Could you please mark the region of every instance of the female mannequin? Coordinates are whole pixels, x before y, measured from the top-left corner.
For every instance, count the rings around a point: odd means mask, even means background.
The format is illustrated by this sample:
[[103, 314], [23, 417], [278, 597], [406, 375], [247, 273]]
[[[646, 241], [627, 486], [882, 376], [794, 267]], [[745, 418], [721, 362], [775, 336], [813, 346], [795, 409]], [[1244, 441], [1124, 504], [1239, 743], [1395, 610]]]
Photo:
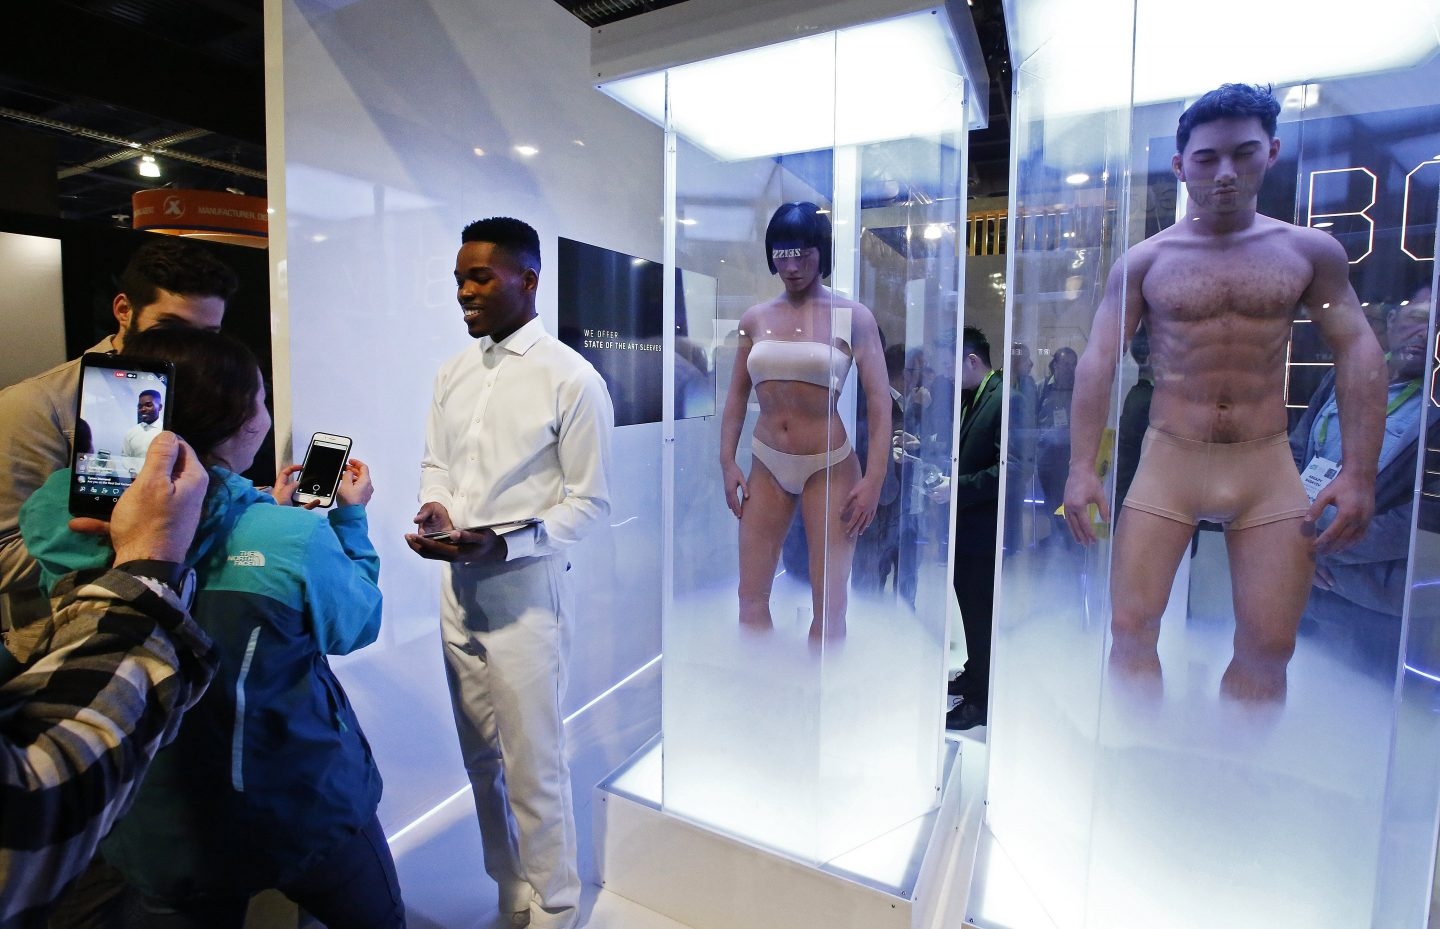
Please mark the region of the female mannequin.
[[[720, 463], [728, 505], [739, 520], [739, 597], [741, 626], [759, 631], [773, 628], [768, 599], [779, 556], [798, 499], [808, 542], [813, 610], [811, 638], [844, 636], [848, 581], [856, 540], [874, 518], [890, 452], [890, 397], [878, 327], [869, 308], [834, 294], [821, 280], [830, 274], [832, 239], [829, 219], [811, 202], [792, 202], [777, 208], [767, 230], [765, 244], [770, 271], [780, 276], [785, 290], [774, 299], [752, 306], [740, 317], [738, 353], [722, 419]], [[863, 472], [835, 405], [853, 362], [865, 394], [871, 440]], [[747, 480], [735, 458], [753, 385], [761, 410], [752, 435], [753, 463]]]

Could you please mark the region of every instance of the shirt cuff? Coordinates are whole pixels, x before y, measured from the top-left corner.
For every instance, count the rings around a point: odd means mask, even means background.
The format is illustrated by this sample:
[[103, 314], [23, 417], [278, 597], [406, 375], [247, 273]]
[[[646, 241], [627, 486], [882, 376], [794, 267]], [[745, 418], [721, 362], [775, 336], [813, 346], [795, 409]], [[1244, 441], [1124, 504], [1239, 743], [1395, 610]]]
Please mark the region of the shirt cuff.
[[531, 557], [536, 551], [538, 534], [540, 529], [540, 525], [531, 525], [502, 536], [507, 548], [506, 561], [512, 561], [526, 557]]

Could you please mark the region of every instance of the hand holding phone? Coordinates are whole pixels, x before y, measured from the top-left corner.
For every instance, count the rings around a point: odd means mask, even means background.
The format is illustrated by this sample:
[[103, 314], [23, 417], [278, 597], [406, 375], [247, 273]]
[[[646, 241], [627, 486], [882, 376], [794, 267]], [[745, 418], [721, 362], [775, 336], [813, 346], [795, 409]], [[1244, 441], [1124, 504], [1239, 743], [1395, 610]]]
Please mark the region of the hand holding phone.
[[499, 537], [529, 526], [537, 524], [542, 521], [537, 517], [523, 519], [470, 527], [456, 527], [448, 529], [422, 533], [420, 538], [449, 542], [454, 540], [460, 532], [480, 533], [488, 529]]
[[298, 486], [293, 496], [295, 505], [331, 506], [346, 465], [351, 446], [351, 438], [343, 436], [317, 432], [312, 437], [301, 468]]
[[72, 515], [108, 519], [122, 492], [134, 481], [144, 462], [149, 443], [169, 425], [174, 372], [171, 362], [133, 356], [90, 353], [82, 357], [71, 460], [69, 508]]
[[352, 457], [345, 467], [335, 495], [343, 506], [355, 505], [364, 506], [368, 504], [373, 496], [374, 488], [368, 465], [359, 459]]

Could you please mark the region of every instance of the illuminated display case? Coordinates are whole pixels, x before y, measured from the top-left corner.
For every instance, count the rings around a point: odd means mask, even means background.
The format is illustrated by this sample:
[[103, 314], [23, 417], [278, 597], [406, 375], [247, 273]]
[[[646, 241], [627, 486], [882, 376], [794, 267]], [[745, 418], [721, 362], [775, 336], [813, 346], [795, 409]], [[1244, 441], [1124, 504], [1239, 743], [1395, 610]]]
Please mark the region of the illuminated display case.
[[[673, 384], [665, 388], [663, 691], [663, 744], [619, 774], [612, 787], [683, 823], [866, 888], [868, 902], [844, 921], [882, 906], [884, 923], [907, 917], [918, 859], [933, 824], [945, 770], [942, 687], [946, 667], [952, 510], [935, 488], [950, 475], [965, 212], [965, 132], [982, 121], [987, 89], [968, 10], [956, 3], [736, 3], [694, 0], [594, 31], [595, 70], [601, 90], [666, 128], [665, 349], [666, 376], [678, 380], [696, 370], [715, 381], [714, 415], [681, 418]], [[874, 519], [857, 539], [845, 531], [852, 487], [873, 487]], [[787, 922], [761, 892], [769, 925], [821, 925], [840, 896]], [[739, 925], [758, 888], [750, 885], [724, 904], [723, 925]], [[627, 886], [622, 852], [608, 847], [603, 856], [607, 887]], [[648, 898], [641, 901], [699, 927], [714, 917], [692, 911], [702, 890], [675, 912]], [[809, 259], [821, 266], [821, 288], [798, 292], [815, 270], [794, 269]], [[747, 496], [727, 506], [727, 479], [746, 482]], [[823, 378], [801, 371], [797, 351], [825, 368]]]
[[[969, 917], [981, 927], [1265, 927], [1420, 927], [1429, 919], [1440, 784], [1440, 659], [1435, 586], [1440, 577], [1440, 498], [1435, 497], [1434, 308], [1437, 200], [1440, 196], [1440, 17], [1433, 4], [1381, 0], [1360, 14], [1324, 3], [1257, 0], [1219, 24], [1162, 0], [1070, 4], [1054, 0], [1006, 0], [1016, 80], [1006, 337], [1032, 353], [1038, 410], [1032, 425], [1007, 422], [1007, 452], [1034, 466], [1004, 487], [1006, 529], [994, 647], [987, 822]], [[1257, 572], [1275, 553], [1245, 548], [1243, 534], [1183, 528], [1173, 585], [1146, 661], [1133, 661], [1135, 582], [1125, 582], [1126, 547], [1153, 514], [1126, 506], [1089, 547], [1075, 543], [1057, 515], [1071, 463], [1076, 360], [1124, 338], [1119, 317], [1097, 317], [1108, 281], [1137, 289], [1149, 315], [1178, 303], [1157, 281], [1161, 250], [1198, 202], [1172, 169], [1177, 119], [1201, 94], [1226, 82], [1272, 84], [1279, 102], [1279, 152], [1258, 193], [1260, 214], [1328, 233], [1340, 244], [1364, 320], [1386, 353], [1386, 421], [1370, 533], [1350, 549], [1301, 565], [1299, 630], [1287, 640], [1286, 610], [1256, 611], [1255, 602], [1297, 582], [1293, 565]], [[1131, 476], [1148, 405], [1151, 425], [1184, 421], [1160, 400], [1186, 388], [1179, 378], [1204, 343], [1177, 344], [1175, 323], [1117, 357], [1097, 461], [1112, 514]], [[1282, 350], [1231, 380], [1265, 384], [1269, 416], [1288, 430], [1303, 460], [1337, 433], [1330, 397], [1335, 350], [1316, 330], [1329, 305], [1297, 308]], [[1285, 277], [1281, 260], [1251, 274], [1243, 247], [1230, 256], [1235, 291], [1234, 306]], [[1205, 488], [1221, 467], [1221, 452], [1209, 446], [1161, 483]], [[1266, 625], [1270, 686], [1242, 686], [1259, 627]], [[1248, 326], [1192, 292], [1180, 302], [1218, 326]], [[1256, 357], [1262, 340], [1235, 343], [1215, 366]], [[1277, 464], [1242, 468], [1242, 483], [1294, 467], [1283, 452]], [[1138, 559], [1155, 576], [1170, 577], [1161, 544]], [[1204, 369], [1191, 367], [1189, 388], [1198, 391]], [[1227, 542], [1248, 556], [1232, 568]]]

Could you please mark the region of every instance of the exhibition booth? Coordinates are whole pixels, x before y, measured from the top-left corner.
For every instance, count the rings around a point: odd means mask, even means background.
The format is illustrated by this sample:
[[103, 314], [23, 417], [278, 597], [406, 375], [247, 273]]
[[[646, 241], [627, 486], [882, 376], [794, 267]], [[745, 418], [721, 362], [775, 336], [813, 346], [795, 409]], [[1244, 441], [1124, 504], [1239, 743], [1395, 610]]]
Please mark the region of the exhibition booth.
[[[484, 882], [477, 842], [444, 844], [475, 826], [439, 659], [437, 572], [407, 549], [434, 371], [467, 343], [451, 277], [461, 227], [479, 216], [514, 215], [536, 226], [543, 244], [538, 306], [546, 329], [586, 356], [604, 376], [616, 411], [612, 515], [570, 555], [580, 601], [566, 711], [586, 879], [694, 929], [761, 927], [1126, 927], [1427, 925], [1440, 809], [1440, 672], [1434, 588], [1440, 567], [1432, 467], [1433, 290], [1440, 176], [1440, 18], [1428, 4], [1387, 0], [1361, 23], [1306, 3], [1260, 0], [1211, 36], [1158, 0], [1006, 2], [1015, 78], [1005, 331], [987, 333], [1013, 396], [1005, 416], [990, 722], [984, 738], [944, 739], [942, 690], [959, 624], [951, 588], [957, 344], [965, 318], [966, 133], [985, 124], [988, 86], [968, 10], [957, 2], [687, 2], [589, 31], [548, 1], [267, 0], [276, 443], [294, 448], [316, 430], [348, 435], [376, 477], [371, 519], [387, 602], [380, 642], [336, 662], [387, 779], [381, 813], [413, 911], [442, 926], [481, 919], [454, 900]], [[1112, 656], [1112, 620], [1134, 591], [1113, 581], [1118, 474], [1132, 463], [1127, 401], [1140, 383], [1162, 398], [1184, 345], [1164, 324], [1151, 334], [1155, 363], [1136, 361], [1133, 326], [1098, 315], [1109, 280], [1131, 281], [1131, 249], [1177, 225], [1194, 196], [1172, 169], [1177, 117], [1202, 93], [1228, 80], [1276, 85], [1279, 150], [1258, 199], [1263, 215], [1329, 233], [1343, 248], [1359, 311], [1396, 363], [1392, 375], [1372, 537], [1303, 577], [1268, 560], [1279, 542], [1230, 562], [1226, 534], [1203, 526], [1148, 551], [1171, 586], [1146, 674]], [[1214, 342], [1216, 365], [1284, 392], [1284, 432], [1332, 419], [1322, 444], [1352, 424], [1323, 410], [1337, 329], [1325, 306], [1276, 322], [1270, 300], [1264, 337]], [[1116, 346], [1096, 454], [1109, 519], [1092, 546], [1075, 544], [1058, 513], [1070, 461], [1075, 364], [1104, 342]], [[1235, 687], [1258, 597], [1284, 587], [1307, 601], [1297, 630], [1279, 626], [1279, 686]], [[783, 394], [754, 360], [765, 342], [802, 343], [829, 374]], [[785, 304], [788, 266], [818, 250], [826, 288], [802, 307]], [[876, 485], [874, 519], [858, 538], [848, 531], [852, 491]], [[1217, 466], [1207, 453], [1170, 481], [1201, 486]], [[855, 450], [786, 478], [787, 457]], [[747, 504], [775, 514], [750, 531], [735, 518]], [[809, 429], [815, 448], [785, 444], [786, 429]]]

